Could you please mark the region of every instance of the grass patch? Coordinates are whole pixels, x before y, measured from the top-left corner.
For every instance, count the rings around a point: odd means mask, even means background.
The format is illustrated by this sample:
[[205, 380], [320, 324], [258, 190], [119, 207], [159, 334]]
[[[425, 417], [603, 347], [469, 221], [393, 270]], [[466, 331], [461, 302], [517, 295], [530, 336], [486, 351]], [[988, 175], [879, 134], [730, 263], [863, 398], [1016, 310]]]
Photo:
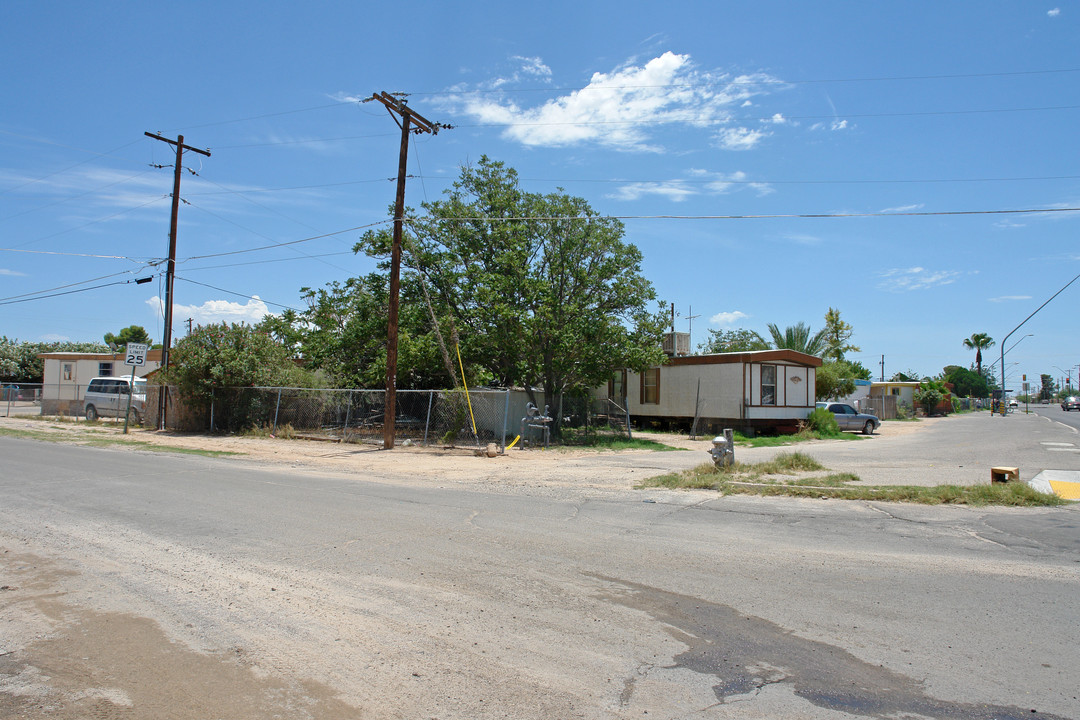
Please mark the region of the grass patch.
[[221, 457], [242, 455], [242, 453], [231, 451], [221, 451], [161, 445], [155, 444], [151, 441], [126, 439], [122, 437], [104, 438], [92, 438], [82, 444], [94, 447], [124, 446], [134, 449], [156, 452], [195, 455], [209, 457]]
[[239, 437], [273, 439], [296, 439], [299, 434], [291, 424], [286, 423], [282, 425], [278, 425], [276, 429], [271, 426], [249, 427], [237, 433]]
[[244, 454], [239, 452], [210, 450], [159, 445], [152, 441], [131, 439], [98, 429], [78, 428], [78, 433], [69, 432], [72, 428], [57, 428], [63, 432], [40, 431], [11, 428], [0, 428], [0, 436], [59, 443], [73, 443], [95, 447], [126, 446], [135, 449], [157, 452], [196, 455], [211, 457], [237, 456]]
[[610, 435], [605, 435], [564, 428], [562, 436], [557, 445], [566, 448], [588, 448], [610, 450], [636, 450], [669, 451], [684, 450], [651, 439], [639, 438], [628, 438]]
[[1033, 507], [1066, 505], [1069, 501], [1052, 494], [1040, 493], [1024, 483], [1016, 482], [969, 486], [944, 485], [934, 486], [852, 486], [848, 484], [859, 480], [858, 476], [848, 473], [796, 477], [795, 473], [815, 472], [825, 469], [813, 459], [799, 453], [784, 453], [768, 463], [748, 464], [737, 463], [730, 468], [719, 470], [710, 462], [680, 473], [664, 475], [646, 480], [640, 487], [662, 487], [672, 489], [698, 489], [715, 490], [724, 495], [734, 494], [911, 503], [931, 505], [958, 504], [973, 506], [1002, 506]]

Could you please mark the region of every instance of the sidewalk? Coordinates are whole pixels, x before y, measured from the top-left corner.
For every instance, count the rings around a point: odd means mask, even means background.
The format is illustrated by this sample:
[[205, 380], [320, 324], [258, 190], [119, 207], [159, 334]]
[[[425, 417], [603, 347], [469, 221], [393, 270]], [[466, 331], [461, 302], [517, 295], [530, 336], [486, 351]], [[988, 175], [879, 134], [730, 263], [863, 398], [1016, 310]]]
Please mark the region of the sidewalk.
[[886, 422], [882, 434], [844, 442], [813, 442], [785, 448], [741, 448], [736, 451], [737, 460], [745, 462], [761, 462], [780, 452], [797, 450], [813, 457], [834, 472], [856, 473], [863, 485], [917, 485], [930, 486], [942, 484], [969, 485], [990, 483], [990, 468], [997, 466], [1019, 467], [1021, 481], [1030, 481], [1044, 471], [1067, 471], [1056, 478], [1076, 477], [1080, 482], [1080, 433], [1042, 417], [1017, 413], [1004, 417], [979, 412], [923, 421], [926, 425], [913, 432], [891, 435]]

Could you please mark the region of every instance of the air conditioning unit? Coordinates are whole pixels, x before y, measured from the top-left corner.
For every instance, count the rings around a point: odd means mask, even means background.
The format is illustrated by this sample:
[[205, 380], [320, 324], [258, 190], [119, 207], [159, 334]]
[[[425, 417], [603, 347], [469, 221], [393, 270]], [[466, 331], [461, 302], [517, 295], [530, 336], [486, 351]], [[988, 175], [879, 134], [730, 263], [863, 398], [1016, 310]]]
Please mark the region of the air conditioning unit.
[[679, 356], [685, 356], [690, 354], [690, 334], [681, 332], [666, 332], [663, 337], [662, 348], [664, 353], [670, 357]]

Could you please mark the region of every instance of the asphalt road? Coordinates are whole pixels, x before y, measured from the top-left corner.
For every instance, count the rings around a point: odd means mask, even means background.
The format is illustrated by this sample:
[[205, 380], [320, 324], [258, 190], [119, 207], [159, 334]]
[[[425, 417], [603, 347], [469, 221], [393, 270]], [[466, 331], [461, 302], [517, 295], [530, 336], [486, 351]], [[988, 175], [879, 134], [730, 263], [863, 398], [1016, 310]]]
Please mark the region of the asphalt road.
[[[379, 479], [250, 467], [242, 462], [56, 445], [0, 437], [0, 718], [253, 718], [842, 718], [847, 717], [1080, 718], [1080, 516], [1077, 509], [979, 509], [717, 496], [698, 492], [480, 492], [466, 486], [440, 487], [408, 473]], [[997, 418], [1036, 443], [1046, 419]], [[873, 440], [844, 445], [873, 450]]]
[[[1021, 480], [1030, 480], [1043, 470], [1080, 471], [1080, 432], [1071, 425], [1080, 413], [1063, 413], [1059, 407], [1045, 407], [1037, 413], [1013, 412], [1004, 417], [983, 412], [952, 416], [942, 420], [932, 419], [926, 428], [914, 433], [891, 436], [877, 435], [866, 437], [853, 435], [850, 441], [801, 444], [795, 449], [811, 455], [833, 471], [854, 473], [867, 485], [930, 485], [949, 484], [966, 485], [985, 484], [990, 481], [990, 468], [997, 466], [1019, 467]], [[736, 458], [741, 461], [758, 462], [794, 448], [737, 449]]]

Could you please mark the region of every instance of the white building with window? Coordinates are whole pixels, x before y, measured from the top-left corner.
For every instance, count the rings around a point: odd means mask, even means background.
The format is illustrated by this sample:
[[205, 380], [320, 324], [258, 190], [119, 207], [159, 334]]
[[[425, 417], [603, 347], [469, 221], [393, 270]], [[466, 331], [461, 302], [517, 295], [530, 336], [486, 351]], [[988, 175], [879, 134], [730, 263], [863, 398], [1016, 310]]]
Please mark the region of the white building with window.
[[[83, 395], [89, 382], [96, 377], [131, 376], [132, 367], [124, 363], [126, 356], [122, 353], [46, 353], [39, 355], [44, 361], [42, 393], [42, 414], [72, 414], [81, 415]], [[160, 367], [162, 350], [156, 349], [147, 352], [144, 365], [135, 369], [135, 377], [144, 377]]]
[[654, 421], [688, 426], [698, 417], [700, 427], [747, 429], [794, 429], [815, 407], [816, 369], [822, 365], [821, 358], [790, 350], [767, 350], [762, 351], [669, 357], [662, 366], [651, 368], [640, 374], [627, 370], [617, 371], [607, 390], [606, 395], [621, 406], [624, 401], [630, 418], [639, 424]]

